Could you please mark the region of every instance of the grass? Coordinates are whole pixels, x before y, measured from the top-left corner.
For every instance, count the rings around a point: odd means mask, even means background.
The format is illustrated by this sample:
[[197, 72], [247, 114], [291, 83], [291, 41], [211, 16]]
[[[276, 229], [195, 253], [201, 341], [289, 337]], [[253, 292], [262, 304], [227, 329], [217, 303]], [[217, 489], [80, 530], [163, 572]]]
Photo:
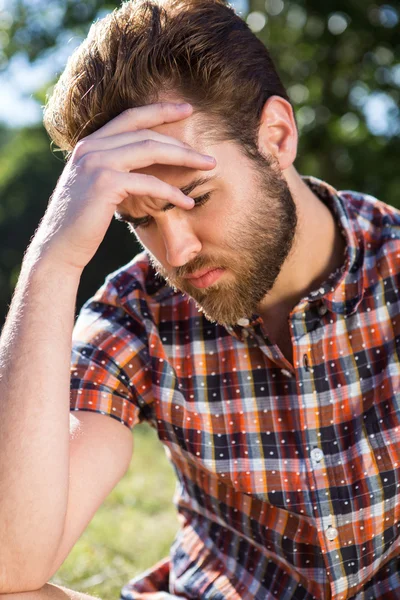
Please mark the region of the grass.
[[178, 527], [176, 512], [172, 499], [175, 487], [175, 476], [172, 468], [165, 455], [164, 450], [153, 429], [147, 425], [139, 425], [134, 430], [134, 451], [129, 469], [124, 477], [105, 500], [63, 564], [49, 582], [99, 597], [105, 600], [119, 600], [121, 587], [130, 579], [150, 567], [159, 560], [168, 555], [170, 546]]

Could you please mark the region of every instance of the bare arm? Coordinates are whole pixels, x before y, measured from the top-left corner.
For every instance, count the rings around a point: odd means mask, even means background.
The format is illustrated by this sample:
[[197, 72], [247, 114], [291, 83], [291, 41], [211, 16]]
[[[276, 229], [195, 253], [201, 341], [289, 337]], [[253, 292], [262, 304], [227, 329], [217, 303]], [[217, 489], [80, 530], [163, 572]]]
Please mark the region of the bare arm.
[[24, 573], [36, 573], [39, 581], [43, 578], [61, 538], [67, 506], [69, 462], [69, 369], [71, 353], [71, 336], [73, 325], [75, 301], [79, 280], [77, 273], [54, 268], [28, 255], [24, 264], [6, 323], [1, 336], [0, 353], [0, 454], [1, 458], [0, 499], [1, 546], [0, 551], [0, 593], [11, 580], [19, 580]]
[[[42, 586], [55, 563], [62, 560], [101, 501], [101, 496], [82, 498], [70, 489], [86, 493], [78, 460], [71, 462], [71, 445], [69, 435], [69, 399], [71, 338], [77, 289], [82, 271], [97, 250], [118, 207], [129, 196], [133, 196], [141, 214], [156, 214], [168, 201], [183, 209], [192, 209], [193, 203], [176, 188], [158, 179], [134, 171], [155, 163], [176, 165], [205, 170], [214, 167], [203, 156], [180, 142], [144, 128], [190, 116], [191, 110], [182, 111], [170, 104], [157, 104], [126, 111], [78, 144], [58, 183], [47, 210], [24, 259], [22, 270], [0, 342], [0, 593], [29, 590]], [[99, 487], [105, 494], [114, 478], [108, 473]]]

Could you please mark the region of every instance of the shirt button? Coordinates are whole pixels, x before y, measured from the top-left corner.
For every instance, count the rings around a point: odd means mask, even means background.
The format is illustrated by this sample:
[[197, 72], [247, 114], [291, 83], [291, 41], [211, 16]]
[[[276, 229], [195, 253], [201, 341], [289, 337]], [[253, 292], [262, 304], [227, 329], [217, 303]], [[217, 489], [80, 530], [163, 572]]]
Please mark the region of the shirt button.
[[312, 460], [318, 463], [321, 461], [324, 455], [324, 454], [321, 449], [317, 448], [314, 448], [311, 452], [311, 456]]
[[326, 531], [326, 537], [331, 541], [335, 540], [338, 536], [338, 531], [337, 529], [332, 527], [328, 527], [328, 528]]
[[286, 376], [291, 378], [292, 377], [292, 373], [291, 373], [286, 369], [281, 369], [281, 373]]
[[324, 304], [321, 304], [318, 308], [318, 312], [320, 316], [324, 316], [327, 313], [328, 309]]
[[242, 318], [237, 321], [238, 326], [239, 325], [245, 327], [249, 325], [250, 320], [246, 318]]

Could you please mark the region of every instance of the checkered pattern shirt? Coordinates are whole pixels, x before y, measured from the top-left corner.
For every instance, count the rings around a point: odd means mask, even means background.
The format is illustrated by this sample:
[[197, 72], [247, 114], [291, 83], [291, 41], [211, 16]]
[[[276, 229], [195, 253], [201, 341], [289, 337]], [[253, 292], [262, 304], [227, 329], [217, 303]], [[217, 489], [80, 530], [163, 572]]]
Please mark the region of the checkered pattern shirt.
[[299, 301], [288, 317], [293, 349], [293, 365], [269, 339], [260, 316], [255, 313], [231, 328], [209, 323], [188, 298], [168, 287], [154, 272], [145, 252], [111, 275], [97, 293], [83, 307], [74, 330], [71, 387], [71, 409], [99, 412], [130, 428], [145, 420], [155, 427], [177, 474], [176, 504], [182, 523], [168, 558], [143, 575], [127, 582], [120, 593], [125, 600], [177, 598], [291, 600], [399, 600], [400, 592], [400, 211], [370, 196], [352, 191], [340, 191], [313, 177], [302, 178], [331, 210], [347, 242], [342, 266], [321, 286]]

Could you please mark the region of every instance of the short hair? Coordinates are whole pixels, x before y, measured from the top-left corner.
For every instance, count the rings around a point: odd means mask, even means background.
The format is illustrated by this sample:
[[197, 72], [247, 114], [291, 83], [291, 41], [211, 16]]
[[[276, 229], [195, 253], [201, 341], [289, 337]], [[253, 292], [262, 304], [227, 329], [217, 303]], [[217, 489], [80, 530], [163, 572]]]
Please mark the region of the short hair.
[[93, 24], [87, 37], [71, 56], [44, 110], [44, 124], [53, 142], [68, 155], [79, 140], [93, 132], [126, 109], [157, 102], [163, 92], [174, 92], [210, 120], [213, 139], [236, 141], [249, 157], [257, 157], [257, 136], [262, 109], [269, 97], [276, 95], [290, 101], [267, 49], [230, 5], [222, 0], [128, 0], [104, 18]]

